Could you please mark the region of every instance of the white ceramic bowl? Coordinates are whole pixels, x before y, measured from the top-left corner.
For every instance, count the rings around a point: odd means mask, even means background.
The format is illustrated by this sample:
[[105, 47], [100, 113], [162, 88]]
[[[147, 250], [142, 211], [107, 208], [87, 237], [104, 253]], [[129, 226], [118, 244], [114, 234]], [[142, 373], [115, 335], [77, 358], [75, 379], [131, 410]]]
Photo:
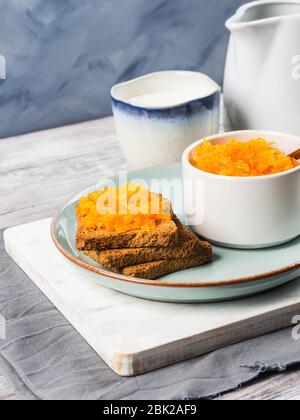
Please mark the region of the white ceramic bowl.
[[128, 164], [132, 168], [137, 168], [161, 165], [181, 161], [182, 154], [186, 147], [200, 137], [210, 136], [219, 132], [220, 88], [212, 79], [202, 73], [187, 71], [165, 71], [151, 74], [123, 83], [114, 86], [111, 91], [113, 112], [119, 141]]
[[[300, 235], [300, 166], [288, 171], [272, 175], [251, 177], [229, 177], [207, 173], [196, 168], [189, 161], [190, 155], [193, 149], [204, 141], [200, 140], [187, 148], [183, 155], [184, 199], [188, 221], [196, 233], [214, 243], [224, 246], [236, 248], [264, 248], [285, 243]], [[216, 144], [224, 143], [231, 139], [243, 141], [261, 137], [270, 142], [274, 142], [284, 153], [288, 154], [300, 147], [300, 138], [291, 135], [260, 131], [239, 131], [213, 136], [206, 139]]]

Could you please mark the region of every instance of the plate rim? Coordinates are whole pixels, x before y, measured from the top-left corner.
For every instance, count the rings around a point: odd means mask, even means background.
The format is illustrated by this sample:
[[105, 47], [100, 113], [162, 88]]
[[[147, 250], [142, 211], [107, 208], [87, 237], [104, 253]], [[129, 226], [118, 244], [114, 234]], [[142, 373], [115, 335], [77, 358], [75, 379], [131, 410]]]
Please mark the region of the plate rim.
[[[294, 263], [275, 270], [248, 276], [213, 282], [190, 283], [186, 282], [182, 283], [175, 283], [165, 282], [159, 279], [157, 280], [148, 280], [140, 278], [129, 277], [121, 274], [108, 271], [93, 266], [80, 260], [64, 249], [56, 235], [56, 229], [55, 229], [62, 211], [69, 205], [74, 202], [76, 197], [80, 196], [80, 193], [76, 194], [63, 205], [55, 214], [51, 221], [50, 232], [53, 243], [58, 250], [63, 256], [76, 265], [90, 272], [92, 272], [107, 278], [122, 281], [129, 283], [138, 285], [175, 288], [210, 288], [231, 286], [244, 284], [257, 281], [264, 280], [291, 272], [300, 268], [300, 260]], [[87, 187], [84, 191], [90, 187]]]

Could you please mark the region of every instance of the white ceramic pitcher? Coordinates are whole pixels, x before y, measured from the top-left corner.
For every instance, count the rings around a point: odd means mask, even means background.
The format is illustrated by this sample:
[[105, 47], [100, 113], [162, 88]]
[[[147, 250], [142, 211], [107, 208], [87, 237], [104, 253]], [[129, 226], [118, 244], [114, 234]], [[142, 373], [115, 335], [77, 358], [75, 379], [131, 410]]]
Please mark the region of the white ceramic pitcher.
[[233, 129], [256, 129], [277, 131], [300, 135], [300, 1], [258, 1], [247, 4], [238, 9], [236, 15], [229, 19], [226, 24], [231, 33], [225, 72], [224, 91], [224, 98], [229, 124]]

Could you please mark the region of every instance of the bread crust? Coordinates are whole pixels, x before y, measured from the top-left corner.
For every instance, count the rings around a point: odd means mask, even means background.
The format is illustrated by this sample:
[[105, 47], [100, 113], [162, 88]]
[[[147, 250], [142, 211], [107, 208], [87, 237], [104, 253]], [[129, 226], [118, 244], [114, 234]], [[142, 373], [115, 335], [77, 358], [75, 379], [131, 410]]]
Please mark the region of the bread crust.
[[166, 247], [170, 247], [175, 246], [178, 242], [178, 229], [173, 220], [161, 222], [154, 231], [146, 231], [138, 230], [119, 233], [115, 232], [108, 232], [102, 229], [86, 229], [81, 224], [80, 218], [78, 216], [77, 219], [76, 244], [78, 250], [97, 250], [99, 251], [104, 250], [126, 248], [155, 247], [155, 246]]
[[191, 232], [177, 220], [176, 221], [179, 233], [179, 240], [176, 246], [167, 248], [158, 246], [150, 248], [130, 248], [115, 250], [100, 251], [94, 255], [94, 259], [96, 259], [98, 263], [107, 268], [115, 268], [122, 269], [131, 266], [159, 260], [162, 260], [178, 258], [184, 258], [201, 254], [204, 255], [211, 255], [211, 246], [209, 243], [199, 240], [198, 237]]
[[147, 231], [138, 230], [119, 233], [115, 232], [109, 232], [102, 229], [87, 229], [82, 226], [80, 217], [77, 215], [76, 245], [78, 249], [103, 266], [113, 271], [132, 277], [143, 279], [155, 280], [168, 274], [205, 264], [212, 261], [212, 246], [207, 242], [198, 240], [199, 238], [182, 225], [174, 214], [173, 220], [161, 222], [153, 231]]
[[178, 259], [166, 260], [157, 261], [125, 268], [120, 272], [124, 275], [141, 279], [155, 280], [168, 274], [169, 274], [198, 266], [208, 263], [212, 261], [212, 256], [206, 255], [199, 255], [190, 257]]

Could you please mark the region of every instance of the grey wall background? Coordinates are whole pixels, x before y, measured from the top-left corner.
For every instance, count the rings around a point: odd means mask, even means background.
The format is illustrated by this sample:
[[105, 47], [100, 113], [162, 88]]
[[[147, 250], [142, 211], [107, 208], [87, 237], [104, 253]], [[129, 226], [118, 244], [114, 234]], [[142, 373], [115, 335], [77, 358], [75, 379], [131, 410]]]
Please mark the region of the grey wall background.
[[109, 90], [113, 84], [148, 72], [165, 69], [185, 69], [200, 70], [208, 74], [220, 83], [222, 82], [224, 62], [228, 35], [223, 23], [245, 0], [0, 0], [0, 54], [4, 56], [7, 62], [7, 80], [0, 82], [0, 138], [17, 134], [105, 116], [111, 113]]

